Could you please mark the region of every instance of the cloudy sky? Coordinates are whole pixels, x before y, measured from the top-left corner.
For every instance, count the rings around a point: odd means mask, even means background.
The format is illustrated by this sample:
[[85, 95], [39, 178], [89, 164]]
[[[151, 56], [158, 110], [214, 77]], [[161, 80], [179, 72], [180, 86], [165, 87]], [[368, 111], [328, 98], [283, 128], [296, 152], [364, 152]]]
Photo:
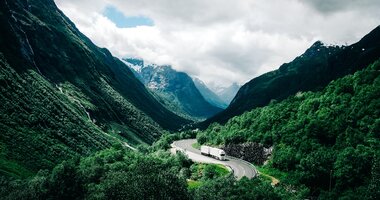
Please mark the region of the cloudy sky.
[[358, 40], [371, 30], [380, 24], [380, 1], [376, 0], [247, 0], [55, 0], [58, 6], [77, 26], [80, 30], [99, 46], [108, 48], [116, 57], [139, 57], [149, 62], [159, 64], [171, 64], [175, 69], [186, 72], [192, 76], [199, 78], [211, 86], [220, 85], [226, 86], [234, 82], [242, 84], [261, 74], [278, 68], [282, 63], [290, 61], [302, 53], [317, 40], [330, 44], [350, 44]]

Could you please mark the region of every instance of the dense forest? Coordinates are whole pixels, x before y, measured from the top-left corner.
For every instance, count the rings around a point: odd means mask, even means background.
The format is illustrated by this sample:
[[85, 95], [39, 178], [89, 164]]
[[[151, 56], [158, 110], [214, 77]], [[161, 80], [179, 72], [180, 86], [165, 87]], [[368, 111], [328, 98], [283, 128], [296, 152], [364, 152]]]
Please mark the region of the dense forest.
[[296, 188], [305, 186], [310, 189], [310, 196], [325, 199], [358, 199], [365, 197], [369, 199], [379, 197], [380, 127], [380, 62], [378, 61], [363, 70], [331, 82], [325, 89], [319, 92], [301, 92], [281, 102], [272, 101], [267, 107], [258, 108], [231, 119], [224, 125], [213, 124], [207, 129], [197, 135], [198, 143], [205, 144], [224, 145], [234, 143], [254, 142], [274, 147], [273, 155], [268, 165], [272, 168], [287, 174], [286, 179], [282, 180], [284, 184], [292, 185]]
[[[171, 111], [137, 79], [129, 68], [106, 49], [97, 47], [58, 9], [53, 0], [5, 0], [0, 2], [0, 199], [204, 199], [377, 199], [380, 195], [380, 63], [379, 56], [380, 26], [356, 44], [346, 47], [328, 47], [318, 42], [292, 63], [284, 64], [280, 69], [253, 80], [242, 88], [229, 110], [239, 107], [236, 112], [223, 115], [223, 124], [212, 124], [202, 131], [186, 129], [193, 121], [181, 117]], [[260, 157], [259, 176], [252, 179], [244, 178], [237, 180], [228, 168], [221, 165], [193, 163], [182, 152], [169, 152], [170, 144], [176, 140], [196, 137], [199, 143], [234, 149], [234, 145], [249, 148], [274, 147], [271, 157]], [[200, 110], [191, 110], [203, 118], [218, 112], [219, 108], [214, 107], [210, 111], [189, 76], [177, 74], [171, 87], [177, 88], [179, 80], [188, 80], [179, 89], [191, 87], [194, 93], [188, 94], [180, 90], [174, 92], [184, 98], [185, 104], [196, 103], [194, 97], [201, 97], [204, 107], [197, 105]], [[280, 179], [279, 184], [273, 184], [271, 176]], [[266, 98], [254, 99], [255, 93], [259, 93]]]
[[[286, 197], [297, 197], [296, 195], [286, 196], [286, 190], [272, 187], [266, 180], [258, 178], [250, 180], [246, 178], [237, 181], [230, 173], [220, 172], [217, 167], [212, 165], [200, 166], [191, 162], [182, 153], [172, 157], [169, 152], [161, 150], [154, 151], [142, 148], [139, 152], [126, 150], [120, 145], [115, 145], [111, 148], [101, 151], [89, 157], [77, 157], [63, 162], [50, 170], [41, 170], [35, 176], [23, 180], [6, 177], [0, 177], [0, 194], [3, 199], [176, 199], [180, 200], [193, 199], [282, 199]], [[196, 180], [197, 184], [188, 183], [189, 178]]]

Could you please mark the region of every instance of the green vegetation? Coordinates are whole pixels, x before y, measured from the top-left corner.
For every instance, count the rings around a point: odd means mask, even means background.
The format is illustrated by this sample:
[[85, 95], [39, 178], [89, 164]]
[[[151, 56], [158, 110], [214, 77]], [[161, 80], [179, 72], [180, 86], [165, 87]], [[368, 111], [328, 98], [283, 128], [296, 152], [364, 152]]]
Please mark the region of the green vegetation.
[[0, 174], [11, 177], [18, 178], [25, 178], [29, 177], [33, 175], [33, 172], [20, 165], [16, 162], [4, 159], [3, 157], [1, 160], [0, 158]]
[[109, 149], [101, 151], [89, 157], [81, 158], [76, 158], [63, 162], [55, 167], [52, 171], [40, 171], [36, 176], [26, 180], [2, 179], [0, 182], [0, 196], [4, 199], [142, 199], [189, 199], [187, 191], [185, 178], [176, 175], [183, 169], [187, 168], [192, 164], [182, 156], [171, 156], [166, 152], [156, 152], [152, 154], [144, 154], [125, 150], [119, 145]]
[[274, 101], [280, 101], [301, 91], [318, 91], [322, 89], [332, 81], [349, 74], [352, 74], [374, 62], [380, 57], [380, 25], [358, 42], [352, 45], [344, 47], [332, 46], [327, 46], [319, 41], [315, 42], [304, 54], [294, 59], [292, 62], [283, 64], [276, 70], [267, 73], [253, 79], [241, 87], [234, 100], [226, 109], [215, 116], [201, 123], [201, 127], [206, 128], [212, 123], [216, 122], [222, 124], [226, 123], [231, 118], [242, 114], [255, 108], [265, 106]]
[[194, 148], [199, 150], [201, 147], [201, 145], [200, 144], [196, 142], [197, 143], [193, 143], [192, 146]]
[[188, 189], [190, 190], [194, 190], [200, 187], [208, 181], [219, 177], [226, 177], [230, 172], [225, 166], [218, 164], [204, 164], [196, 163], [190, 166], [190, 179], [188, 179]]
[[23, 177], [35, 173], [41, 169], [50, 169], [65, 160], [79, 156], [88, 156], [95, 152], [110, 147], [113, 142], [127, 143], [134, 146], [142, 144], [151, 144], [159, 138], [166, 130], [173, 131], [190, 122], [174, 114], [159, 103], [134, 76], [127, 66], [111, 55], [110, 51], [95, 46], [91, 41], [78, 31], [74, 24], [57, 8], [53, 1], [36, 0], [30, 1], [16, 0], [12, 1], [1, 1], [0, 6], [0, 102], [0, 144], [1, 148], [0, 163], [0, 174]]
[[[209, 167], [207, 167], [212, 169], [207, 169], [207, 171], [212, 170], [210, 171], [215, 171], [216, 177], [220, 176], [224, 176], [230, 173], [230, 170], [223, 165], [219, 164], [213, 165], [213, 164]], [[206, 171], [206, 168], [205, 169]]]
[[300, 93], [279, 103], [274, 102], [265, 107], [252, 110], [230, 120], [223, 126], [216, 124], [211, 125], [208, 129], [197, 134], [198, 143], [220, 144], [237, 143], [247, 141], [260, 143], [270, 146], [275, 145], [270, 166], [287, 174], [285, 179], [280, 178], [282, 173], [276, 173], [284, 184], [301, 188], [305, 186], [310, 189], [309, 196], [318, 196], [323, 199], [328, 198], [343, 198], [354, 199], [369, 195], [367, 191], [375, 184], [374, 177], [378, 174], [372, 170], [377, 168], [378, 164], [375, 158], [379, 156], [380, 142], [380, 60], [366, 68], [353, 74], [331, 82], [322, 92], [312, 92]]
[[[96, 47], [93, 43], [76, 29], [74, 24], [59, 11], [52, 0], [0, 1], [0, 195], [2, 199], [307, 199], [317, 198], [324, 199], [375, 199], [379, 197], [380, 163], [380, 62], [376, 62], [365, 69], [339, 79], [335, 79], [356, 71], [370, 62], [379, 58], [379, 27], [355, 45], [343, 49], [336, 47], [325, 47], [318, 43], [293, 62], [254, 80], [243, 88], [234, 104], [229, 107], [227, 118], [251, 109], [255, 109], [229, 120], [224, 126], [213, 124], [206, 130], [197, 135], [199, 144], [222, 144], [254, 142], [275, 148], [269, 165], [260, 168], [264, 173], [280, 179], [279, 185], [273, 188], [265, 177], [237, 180], [220, 165], [195, 165], [182, 154], [172, 156], [167, 150], [173, 140], [195, 137], [196, 132], [190, 131], [172, 134], [164, 130], [176, 131], [191, 122], [176, 115], [167, 109], [136, 79], [131, 71], [120, 61], [112, 56], [108, 50]], [[189, 103], [193, 96], [179, 92], [178, 97], [185, 98], [183, 102]], [[332, 81], [324, 90], [317, 92], [302, 92], [298, 91], [318, 90]], [[125, 142], [137, 147], [138, 151], [129, 150]], [[255, 91], [264, 96], [256, 96]]]
[[[237, 182], [224, 167], [217, 165], [193, 164], [183, 154], [171, 155], [166, 151], [158, 151], [147, 153], [143, 153], [132, 151], [127, 151], [119, 145], [99, 152], [88, 157], [70, 159], [59, 164], [50, 171], [46, 170], [39, 171], [35, 176], [23, 180], [0, 177], [0, 196], [4, 199], [179, 199], [183, 200], [192, 199], [280, 199], [286, 191], [274, 188], [259, 178], [250, 180], [244, 178]], [[185, 181], [199, 173], [203, 173], [202, 177], [196, 181], [192, 180]], [[208, 176], [213, 173], [216, 176]]]
[[38, 74], [31, 70], [29, 70], [19, 75], [4, 60], [0, 53], [0, 64], [1, 68], [0, 73], [0, 100], [3, 104], [0, 104], [0, 129], [1, 159], [7, 162], [1, 162], [1, 173], [14, 173], [5, 169], [9, 167], [8, 161], [16, 165], [20, 165], [28, 170], [36, 172], [40, 169], [48, 169], [53, 167], [64, 160], [79, 155], [88, 155], [93, 152], [109, 147], [112, 141], [117, 141], [108, 136], [98, 127], [89, 120], [86, 114], [80, 106], [63, 95], [58, 93], [56, 89]]
[[223, 110], [207, 102], [196, 87], [191, 77], [185, 73], [176, 71], [170, 66], [165, 65], [163, 66], [153, 66], [147, 65], [142, 68], [141, 72], [137, 72], [141, 78], [143, 82], [148, 87], [153, 85], [152, 91], [156, 97], [165, 107], [182, 116], [197, 120], [203, 120]]
[[255, 166], [259, 173], [263, 178], [268, 180], [272, 185], [276, 185], [280, 183], [282, 179], [283, 180], [288, 180], [287, 173], [281, 171], [275, 168], [271, 167], [270, 163], [266, 165], [258, 166], [257, 165]]
[[192, 190], [197, 188], [201, 187], [203, 182], [199, 181], [191, 180], [192, 179], [188, 180], [188, 189]]
[[275, 168], [271, 167], [271, 165], [269, 164], [265, 165], [259, 166], [255, 166], [258, 171], [262, 174], [275, 177], [277, 179], [282, 180], [286, 180], [287, 178], [287, 173], [281, 171]]
[[226, 177], [221, 177], [214, 179], [209, 180], [205, 182], [199, 187], [194, 190], [189, 190], [194, 199], [252, 199], [256, 200], [267, 199], [273, 200], [282, 199], [304, 199], [306, 198], [305, 194], [309, 191], [306, 189], [300, 189], [295, 192], [290, 191], [290, 189], [282, 187], [273, 187], [267, 182], [261, 178], [257, 178], [249, 180], [245, 177], [238, 181], [232, 176]]
[[190, 169], [191, 173], [191, 177], [190, 175], [191, 180], [195, 180], [195, 181], [203, 179], [205, 180], [212, 179], [218, 177], [223, 177], [230, 173], [230, 172], [225, 166], [218, 164], [193, 164]]

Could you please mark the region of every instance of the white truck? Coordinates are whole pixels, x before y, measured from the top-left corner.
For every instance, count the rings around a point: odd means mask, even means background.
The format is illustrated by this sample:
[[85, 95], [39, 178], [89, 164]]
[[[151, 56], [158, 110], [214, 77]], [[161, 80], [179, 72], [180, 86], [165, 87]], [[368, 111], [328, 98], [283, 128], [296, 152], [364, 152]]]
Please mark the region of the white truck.
[[225, 160], [225, 154], [224, 150], [220, 149], [207, 146], [202, 145], [201, 148], [201, 153], [202, 155], [206, 155], [212, 157], [216, 159], [223, 160]]

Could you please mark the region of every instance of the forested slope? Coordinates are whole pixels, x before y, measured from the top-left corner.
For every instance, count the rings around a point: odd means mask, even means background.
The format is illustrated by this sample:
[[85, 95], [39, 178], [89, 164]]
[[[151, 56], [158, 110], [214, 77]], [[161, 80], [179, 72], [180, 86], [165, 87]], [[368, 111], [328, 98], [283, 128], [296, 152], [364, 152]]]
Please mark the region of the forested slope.
[[[271, 162], [271, 166], [289, 174], [285, 183], [293, 185], [306, 185], [310, 190], [310, 196], [318, 196], [322, 199], [335, 199], [339, 197], [351, 199], [358, 199], [362, 197], [373, 197], [380, 194], [378, 188], [380, 144], [380, 60], [362, 70], [331, 82], [325, 89], [319, 92], [300, 92], [279, 103], [273, 102], [266, 107], [258, 108], [231, 119], [224, 125], [213, 124], [206, 130], [197, 135], [198, 142], [214, 144], [242, 143], [248, 141], [260, 143], [270, 146], [274, 145], [274, 152]], [[331, 177], [332, 189], [329, 194], [329, 185]]]
[[0, 2], [0, 91], [0, 128], [1, 132], [0, 141], [0, 171], [5, 174], [17, 174], [22, 176], [38, 169], [51, 167], [63, 160], [76, 155], [86, 155], [109, 146], [111, 142], [118, 140], [127, 142], [131, 144], [151, 143], [160, 137], [164, 129], [176, 130], [189, 122], [167, 110], [153, 97], [122, 62], [112, 56], [108, 50], [99, 48], [77, 30], [75, 26], [56, 6], [53, 0], [5, 0]]

